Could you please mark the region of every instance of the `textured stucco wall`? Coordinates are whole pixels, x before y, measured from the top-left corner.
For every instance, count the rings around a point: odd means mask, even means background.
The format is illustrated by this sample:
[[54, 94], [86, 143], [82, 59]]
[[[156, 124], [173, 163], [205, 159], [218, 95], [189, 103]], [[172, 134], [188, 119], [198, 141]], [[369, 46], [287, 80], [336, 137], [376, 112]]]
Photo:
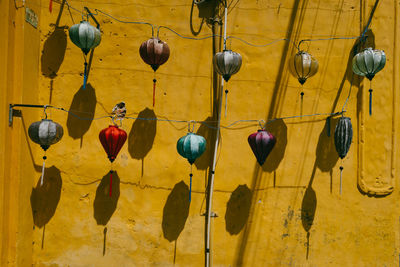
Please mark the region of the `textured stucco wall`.
[[[400, 164], [397, 147], [398, 133], [399, 44], [398, 1], [380, 1], [372, 21], [368, 42], [387, 52], [387, 65], [373, 80], [373, 117], [368, 116], [368, 82], [353, 75], [348, 66], [355, 40], [334, 40], [305, 43], [301, 46], [318, 59], [320, 66], [319, 73], [306, 81], [302, 114], [340, 112], [351, 87], [346, 116], [351, 117], [354, 131], [353, 144], [343, 163], [343, 193], [339, 196], [339, 160], [333, 145], [333, 138], [326, 135], [325, 116], [280, 120], [268, 124], [267, 129], [277, 136], [278, 143], [262, 168], [258, 166], [247, 142], [248, 135], [258, 129], [258, 123], [240, 123], [231, 129], [222, 129], [215, 179], [214, 212], [219, 216], [212, 220], [212, 252], [214, 266], [397, 266], [399, 251], [399, 222], [397, 168]], [[187, 200], [190, 166], [176, 151], [176, 141], [187, 132], [187, 124], [173, 122], [124, 120], [122, 128], [128, 133], [128, 139], [112, 167], [117, 173], [113, 186], [113, 197], [108, 197], [108, 186], [110, 165], [98, 139], [98, 132], [110, 124], [109, 119], [79, 120], [63, 111], [49, 110], [49, 116], [65, 127], [63, 140], [49, 149], [44, 187], [39, 186], [40, 169], [34, 167], [41, 164], [42, 150], [26, 139], [21, 121], [18, 117], [12, 133], [18, 138], [8, 145], [16, 146], [16, 160], [3, 157], [0, 167], [5, 174], [0, 193], [8, 202], [18, 197], [17, 207], [0, 221], [4, 235], [20, 230], [28, 233], [15, 244], [2, 242], [2, 261], [5, 250], [15, 246], [20, 250], [14, 253], [38, 266], [198, 266], [204, 265], [205, 193], [212, 153], [209, 148], [193, 167], [193, 192], [191, 204]], [[34, 67], [20, 80], [25, 85], [17, 101], [50, 104], [68, 109], [82, 117], [97, 118], [107, 114], [118, 101], [126, 101], [129, 116], [151, 118], [213, 121], [214, 108], [212, 59], [214, 46], [212, 38], [199, 41], [183, 39], [162, 27], [159, 37], [170, 45], [171, 57], [157, 72], [156, 106], [152, 108], [152, 88], [153, 70], [140, 59], [138, 50], [141, 43], [151, 37], [150, 26], [120, 23], [98, 12], [97, 19], [101, 23], [102, 43], [94, 50], [87, 90], [81, 90], [83, 66], [82, 52], [68, 39], [68, 27], [81, 20], [80, 13], [65, 6], [61, 16], [59, 0], [54, 2], [53, 12], [49, 13], [47, 0], [33, 5], [40, 16], [40, 27], [32, 35], [40, 35], [40, 48], [24, 38], [26, 54], [20, 59]], [[233, 1], [228, 18], [228, 34], [256, 44], [266, 44], [272, 39], [289, 38], [297, 43], [300, 39], [359, 35], [368, 18], [375, 1], [317, 1], [261, 1]], [[292, 42], [280, 42], [264, 47], [253, 47], [231, 38], [227, 46], [243, 56], [243, 67], [228, 83], [228, 116], [222, 119], [223, 126], [240, 119], [269, 119], [300, 114], [300, 85], [287, 69], [288, 61], [295, 52]], [[86, 6], [99, 9], [126, 21], [145, 21], [170, 27], [188, 37], [200, 29], [199, 37], [212, 34], [211, 26], [203, 18], [208, 10], [200, 10], [189, 1], [118, 1], [71, 1], [70, 5], [79, 10]], [[8, 163], [17, 169], [15, 196], [3, 193], [10, 170]], [[216, 132], [198, 124], [195, 131], [212, 141]], [[40, 111], [33, 111], [25, 122], [26, 126], [41, 117]], [[7, 114], [3, 111], [1, 133], [9, 131], [5, 124]], [[362, 194], [361, 188], [382, 195], [378, 197]], [[13, 213], [19, 214], [18, 224], [13, 224]], [[33, 151], [33, 163], [27, 151]], [[332, 133], [337, 119], [332, 119]], [[8, 81], [0, 76], [2, 84]], [[2, 98], [2, 107], [8, 105]]]

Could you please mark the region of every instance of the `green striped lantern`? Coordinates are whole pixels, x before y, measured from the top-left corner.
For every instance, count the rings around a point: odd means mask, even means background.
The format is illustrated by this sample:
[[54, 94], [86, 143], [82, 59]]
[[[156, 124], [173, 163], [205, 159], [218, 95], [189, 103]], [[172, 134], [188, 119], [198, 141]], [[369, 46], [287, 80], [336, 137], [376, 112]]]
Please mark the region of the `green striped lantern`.
[[[205, 138], [199, 135], [197, 135], [191, 132], [190, 131], [187, 135], [180, 138], [177, 143], [177, 149], [179, 154], [183, 157], [187, 159], [191, 165], [195, 162], [195, 160], [203, 154], [206, 148], [206, 142]], [[191, 197], [192, 179], [193, 175], [191, 171], [190, 175], [189, 198], [189, 202], [191, 201]]]
[[84, 78], [83, 89], [87, 88], [86, 87], [87, 77], [87, 71], [88, 73], [87, 66], [86, 56], [90, 50], [96, 47], [100, 44], [101, 38], [101, 33], [99, 29], [93, 26], [87, 21], [81, 21], [81, 22], [70, 27], [69, 31], [69, 35], [72, 42], [81, 49], [84, 54], [85, 61], [84, 66]]
[[[354, 73], [358, 75], [367, 77], [370, 81], [370, 86], [372, 80], [377, 72], [378, 72], [384, 68], [386, 61], [386, 56], [383, 50], [375, 50], [369, 47], [354, 56], [352, 62], [352, 68]], [[372, 87], [369, 90], [369, 114], [372, 115]]]
[[[347, 154], [350, 148], [352, 142], [353, 132], [351, 121], [352, 120], [348, 117], [341, 116], [343, 117], [340, 117], [336, 126], [334, 136], [334, 141], [336, 150], [340, 158], [343, 160]], [[343, 166], [340, 166], [340, 195], [342, 192], [342, 176]]]

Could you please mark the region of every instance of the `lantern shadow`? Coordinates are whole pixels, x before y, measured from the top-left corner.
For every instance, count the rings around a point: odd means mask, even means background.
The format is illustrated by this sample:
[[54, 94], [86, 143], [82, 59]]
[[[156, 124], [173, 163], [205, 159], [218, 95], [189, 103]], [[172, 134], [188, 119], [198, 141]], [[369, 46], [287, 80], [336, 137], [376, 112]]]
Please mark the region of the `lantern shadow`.
[[142, 159], [142, 177], [144, 170], [144, 159], [149, 152], [152, 148], [155, 139], [157, 128], [157, 118], [153, 110], [146, 108], [138, 114], [138, 118], [142, 118], [135, 120], [129, 133], [128, 140], [128, 149], [129, 153], [133, 159]]
[[95, 90], [90, 83], [86, 85], [86, 89], [83, 90], [82, 87], [80, 89], [74, 96], [70, 107], [66, 124], [67, 126], [69, 136], [75, 139], [81, 139], [81, 148], [82, 144], [83, 137], [90, 127], [94, 118], [97, 100]]
[[214, 123], [212, 117], [208, 117], [200, 126], [197, 131], [196, 134], [201, 136], [205, 138], [207, 143], [206, 148], [203, 154], [198, 158], [196, 160], [194, 163], [197, 169], [204, 170], [212, 166], [213, 147], [210, 145], [213, 139], [215, 139], [215, 130], [207, 126], [216, 127], [215, 122]]
[[117, 207], [118, 200], [120, 195], [120, 178], [115, 170], [112, 174], [112, 192], [110, 197], [110, 171], [102, 178], [100, 183], [96, 190], [96, 194], [93, 205], [94, 209], [94, 217], [98, 225], [106, 225], [112, 216], [115, 211]]
[[266, 125], [266, 130], [274, 135], [277, 141], [275, 145], [262, 167], [263, 171], [270, 172], [275, 171], [278, 167], [284, 156], [287, 144], [287, 127], [285, 123], [282, 119], [278, 119]]
[[49, 36], [44, 43], [41, 58], [41, 71], [43, 76], [53, 79], [56, 77], [60, 67], [64, 59], [66, 49], [67, 45], [67, 35], [65, 31], [66, 27], [58, 27], [56, 25], [54, 30]]
[[239, 185], [232, 193], [227, 205], [225, 216], [225, 223], [226, 231], [232, 235], [238, 235], [247, 223], [250, 212], [252, 193], [246, 184], [242, 185]]
[[[323, 129], [320, 134], [316, 150], [316, 164], [317, 168], [323, 172], [327, 172], [331, 171], [336, 164], [339, 158], [335, 148], [334, 139], [334, 135], [335, 127], [338, 121], [338, 118], [330, 118], [330, 127], [326, 122]], [[328, 129], [329, 133], [330, 136], [328, 136]]]
[[183, 230], [188, 217], [190, 204], [189, 201], [189, 187], [182, 181], [175, 185], [168, 197], [163, 210], [162, 228], [164, 237], [166, 239], [170, 242], [177, 240], [180, 234]]
[[60, 199], [62, 186], [62, 182], [61, 173], [57, 167], [53, 166], [49, 168], [45, 168], [45, 173], [43, 179], [43, 185], [40, 185], [40, 176], [35, 188], [33, 188], [31, 194], [30, 199], [33, 218], [34, 225], [40, 228], [44, 227], [50, 220], [54, 215]]
[[306, 258], [307, 260], [309, 256], [310, 238], [310, 232], [315, 216], [317, 205], [317, 199], [316, 194], [313, 188], [312, 189], [312, 184], [315, 176], [316, 170], [317, 168], [315, 163], [313, 169], [312, 174], [310, 180], [303, 197], [301, 209], [301, 217], [303, 229], [306, 231], [307, 238], [306, 245]]

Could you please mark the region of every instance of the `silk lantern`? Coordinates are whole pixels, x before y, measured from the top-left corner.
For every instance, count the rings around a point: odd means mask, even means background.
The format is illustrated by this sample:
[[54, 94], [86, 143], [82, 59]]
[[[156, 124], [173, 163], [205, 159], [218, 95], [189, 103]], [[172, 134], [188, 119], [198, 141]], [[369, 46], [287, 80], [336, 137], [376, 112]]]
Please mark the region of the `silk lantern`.
[[[102, 145], [111, 163], [113, 163], [122, 147], [124, 144], [127, 138], [127, 134], [126, 132], [115, 125], [110, 125], [109, 127], [102, 130], [99, 134], [99, 138]], [[109, 194], [111, 198], [112, 192], [112, 177], [113, 171], [111, 168], [110, 173], [110, 183]]]
[[[352, 120], [348, 117], [343, 117], [339, 118], [338, 122], [335, 129], [334, 138], [335, 147], [338, 154], [341, 159], [343, 159], [347, 154], [350, 148], [352, 140], [353, 135], [353, 131], [351, 121]], [[342, 192], [342, 176], [343, 166], [340, 166], [340, 195]]]
[[83, 89], [85, 89], [87, 80], [88, 66], [86, 57], [90, 50], [96, 47], [100, 44], [101, 40], [101, 33], [99, 29], [93, 26], [87, 21], [81, 21], [80, 23], [72, 26], [69, 30], [69, 35], [72, 42], [81, 49], [84, 54], [84, 76]]
[[371, 82], [377, 72], [378, 72], [384, 68], [386, 61], [386, 56], [383, 50], [375, 50], [371, 48], [366, 48], [361, 52], [355, 55], [352, 62], [353, 72], [358, 75], [367, 77], [370, 82], [369, 97], [369, 114], [372, 115], [372, 93]]
[[262, 166], [275, 145], [276, 143], [276, 138], [269, 132], [264, 129], [261, 129], [256, 132], [248, 136], [248, 142], [260, 166]]
[[[216, 53], [214, 56], [213, 61], [214, 66], [216, 70], [223, 78], [227, 83], [229, 79], [230, 79], [232, 75], [237, 73], [239, 71], [242, 64], [242, 58], [240, 54], [236, 52], [229, 50], [224, 50], [224, 51]], [[225, 115], [226, 117], [227, 109], [227, 95], [229, 91], [225, 88]]]
[[170, 51], [169, 47], [166, 42], [162, 41], [159, 38], [153, 37], [148, 40], [142, 43], [139, 49], [140, 56], [146, 64], [150, 65], [154, 71], [153, 86], [153, 108], [155, 104], [155, 98], [156, 82], [155, 73], [159, 66], [165, 63], [168, 59], [170, 55]]
[[[196, 159], [201, 156], [204, 152], [206, 148], [206, 142], [205, 138], [199, 135], [197, 135], [191, 132], [190, 131], [187, 135], [180, 138], [177, 143], [177, 150], [180, 155], [188, 160], [191, 165], [191, 168]], [[189, 202], [191, 202], [192, 179], [193, 175], [191, 170], [190, 176], [189, 197]]]
[[43, 185], [43, 181], [45, 168], [45, 160], [47, 159], [46, 152], [49, 147], [54, 144], [60, 141], [63, 135], [63, 129], [61, 125], [48, 119], [43, 119], [40, 121], [38, 121], [31, 124], [28, 129], [28, 134], [31, 140], [36, 143], [40, 145], [43, 150], [44, 150], [45, 154], [43, 157], [42, 174], [41, 173], [40, 185]]

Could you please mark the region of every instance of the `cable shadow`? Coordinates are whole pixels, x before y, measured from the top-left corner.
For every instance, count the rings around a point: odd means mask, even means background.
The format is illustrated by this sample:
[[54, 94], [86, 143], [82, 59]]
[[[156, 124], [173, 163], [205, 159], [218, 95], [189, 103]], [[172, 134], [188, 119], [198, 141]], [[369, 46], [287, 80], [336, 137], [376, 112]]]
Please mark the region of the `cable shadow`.
[[[209, 168], [212, 165], [213, 153], [212, 147], [209, 145], [207, 145], [205, 150], [204, 152], [194, 163], [197, 169], [201, 170], [205, 170]], [[196, 133], [198, 135], [202, 136], [206, 139], [207, 143], [207, 144], [211, 143], [211, 141], [213, 138], [215, 134], [215, 130], [208, 127], [204, 124], [201, 124]], [[214, 123], [212, 117], [208, 117], [203, 121], [208, 125], [213, 127], [217, 127], [215, 121]]]
[[93, 205], [94, 211], [94, 217], [98, 225], [102, 225], [106, 226], [106, 225], [112, 216], [115, 211], [117, 207], [118, 200], [120, 195], [120, 179], [118, 175], [117, 171], [113, 171], [112, 178], [112, 192], [111, 197], [109, 193], [110, 187], [110, 172], [103, 176], [99, 185], [96, 190], [96, 194]]
[[54, 215], [57, 207], [60, 200], [62, 185], [62, 181], [61, 174], [60, 170], [54, 166], [45, 169], [45, 173], [43, 179], [43, 185], [40, 185], [40, 176], [35, 188], [33, 188], [31, 194], [30, 199], [33, 218], [34, 225], [40, 228], [44, 227], [51, 219]]
[[270, 173], [275, 171], [278, 167], [282, 160], [284, 156], [287, 144], [287, 128], [286, 124], [283, 119], [279, 119], [267, 124], [266, 129], [268, 131], [274, 135], [277, 141], [275, 145], [263, 166], [262, 165], [262, 170]]
[[238, 235], [247, 223], [250, 212], [252, 193], [245, 183], [244, 185], [239, 185], [232, 193], [227, 205], [225, 216], [225, 223], [226, 231], [232, 235]]
[[189, 187], [182, 181], [175, 185], [168, 197], [163, 210], [162, 228], [163, 232], [164, 238], [168, 240], [169, 242], [176, 241], [183, 230], [189, 213], [189, 209], [190, 205], [188, 197], [189, 193]]
[[144, 159], [149, 152], [152, 148], [155, 139], [157, 128], [157, 118], [153, 110], [146, 108], [139, 113], [137, 117], [143, 119], [136, 119], [132, 125], [128, 138], [128, 149], [130, 156], [134, 159], [142, 159], [142, 170], [141, 174], [143, 178], [144, 170]]
[[64, 29], [69, 28], [66, 26], [60, 27], [56, 26], [53, 32], [49, 36], [44, 43], [41, 58], [41, 69], [42, 75], [48, 78], [53, 79], [56, 77], [60, 67], [64, 59], [65, 54], [67, 45], [67, 35]]
[[[269, 110], [267, 114], [267, 120], [275, 117], [276, 113], [284, 98], [286, 90], [282, 85], [285, 72], [285, 65], [290, 47], [290, 42], [286, 41], [284, 46], [282, 50], [281, 59], [279, 64], [279, 68], [278, 73], [276, 77], [270, 104]], [[299, 21], [301, 22], [304, 17], [304, 10], [306, 10], [306, 6], [307, 2], [303, 2], [301, 7], [299, 10], [300, 0], [295, 0], [293, 3], [291, 13], [289, 18], [288, 25], [285, 38], [289, 40], [294, 39], [293, 33], [297, 33], [294, 28], [298, 11], [300, 10]], [[234, 261], [235, 261], [234, 266], [243, 266], [244, 256], [247, 248], [247, 244], [251, 231], [251, 225], [246, 225], [240, 240], [238, 243], [238, 247]], [[250, 189], [253, 193], [260, 185], [260, 178], [262, 174], [262, 170], [257, 163], [255, 165]], [[250, 209], [250, 213], [253, 214], [255, 209], [254, 201], [253, 201]], [[255, 193], [253, 195], [253, 200], [259, 194]], [[270, 170], [272, 170], [274, 166], [270, 166]], [[299, 23], [297, 30], [298, 32], [300, 23]]]
[[[352, 68], [352, 61], [354, 56], [364, 48], [369, 47], [375, 47], [375, 38], [374, 34], [370, 28], [366, 33], [367, 38], [365, 40], [358, 38], [354, 43], [349, 53], [347, 62], [347, 66], [345, 71], [341, 82], [339, 86], [337, 94], [333, 102], [331, 113], [335, 112], [338, 104], [339, 99], [343, 90], [344, 85], [346, 81], [350, 82], [351, 86], [354, 86], [359, 89], [362, 82], [363, 81], [363, 77], [354, 74]], [[360, 103], [357, 103], [357, 110], [359, 113], [360, 107]], [[357, 99], [361, 99], [359, 97], [361, 93], [358, 89]]]
[[[83, 137], [89, 129], [92, 123], [95, 113], [97, 100], [95, 90], [89, 82], [83, 91], [82, 86], [74, 96], [69, 109], [71, 111], [68, 115], [67, 121], [66, 123], [68, 131], [69, 136], [75, 139], [81, 139], [80, 148], [82, 145]], [[78, 118], [77, 116], [82, 117]]]

